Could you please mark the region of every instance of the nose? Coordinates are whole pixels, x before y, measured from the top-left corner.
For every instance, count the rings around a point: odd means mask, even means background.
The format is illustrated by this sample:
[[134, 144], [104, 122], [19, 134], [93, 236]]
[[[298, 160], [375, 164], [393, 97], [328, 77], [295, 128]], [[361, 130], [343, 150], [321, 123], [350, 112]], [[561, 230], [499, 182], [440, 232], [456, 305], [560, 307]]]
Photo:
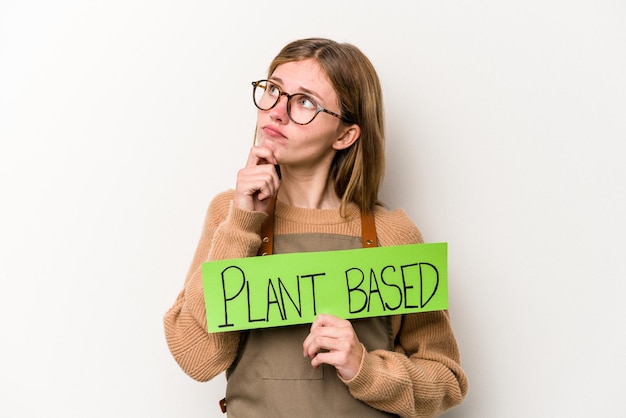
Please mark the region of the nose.
[[279, 98], [278, 102], [276, 104], [270, 111], [270, 117], [278, 122], [285, 123], [289, 122], [289, 118], [287, 110], [288, 96], [283, 93]]

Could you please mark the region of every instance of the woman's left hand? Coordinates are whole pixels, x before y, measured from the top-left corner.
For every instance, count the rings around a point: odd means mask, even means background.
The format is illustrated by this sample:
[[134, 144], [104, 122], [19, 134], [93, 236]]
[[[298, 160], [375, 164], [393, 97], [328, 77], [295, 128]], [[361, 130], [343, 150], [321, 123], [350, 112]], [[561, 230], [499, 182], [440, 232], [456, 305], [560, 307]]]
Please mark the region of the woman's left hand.
[[320, 314], [312, 324], [309, 334], [304, 341], [303, 346], [305, 357], [310, 357], [312, 366], [317, 367], [321, 364], [328, 364], [334, 366], [344, 380], [351, 380], [359, 371], [363, 354], [363, 347], [358, 338], [350, 322], [346, 320], [330, 315]]

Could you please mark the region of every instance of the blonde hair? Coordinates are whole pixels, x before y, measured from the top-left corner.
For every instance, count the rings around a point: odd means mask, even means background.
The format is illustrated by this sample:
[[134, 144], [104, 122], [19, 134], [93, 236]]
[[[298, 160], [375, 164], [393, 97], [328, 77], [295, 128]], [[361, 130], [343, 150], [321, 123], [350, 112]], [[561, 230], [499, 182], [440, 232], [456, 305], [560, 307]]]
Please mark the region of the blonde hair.
[[384, 172], [385, 159], [384, 154], [384, 121], [382, 91], [376, 71], [368, 58], [356, 47], [347, 43], [338, 43], [332, 40], [320, 38], [308, 38], [294, 41], [285, 46], [270, 64], [268, 74], [271, 75], [280, 64], [314, 58], [327, 75], [339, 98], [340, 112], [348, 125], [357, 124], [361, 131], [360, 138], [348, 148], [337, 152], [331, 166], [330, 173], [337, 194], [341, 199], [341, 210], [343, 214], [347, 205], [352, 202], [356, 203], [363, 212], [372, 212], [375, 206], [381, 204], [377, 197]]

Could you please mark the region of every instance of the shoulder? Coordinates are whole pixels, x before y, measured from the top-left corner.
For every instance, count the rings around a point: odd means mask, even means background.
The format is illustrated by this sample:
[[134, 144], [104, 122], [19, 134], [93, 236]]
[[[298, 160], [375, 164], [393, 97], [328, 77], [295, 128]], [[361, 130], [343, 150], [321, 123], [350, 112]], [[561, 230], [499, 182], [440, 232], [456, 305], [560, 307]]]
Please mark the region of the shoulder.
[[381, 246], [386, 246], [412, 244], [425, 242], [419, 229], [409, 217], [403, 209], [398, 209], [390, 210], [381, 206], [377, 206], [374, 210], [377, 233]]

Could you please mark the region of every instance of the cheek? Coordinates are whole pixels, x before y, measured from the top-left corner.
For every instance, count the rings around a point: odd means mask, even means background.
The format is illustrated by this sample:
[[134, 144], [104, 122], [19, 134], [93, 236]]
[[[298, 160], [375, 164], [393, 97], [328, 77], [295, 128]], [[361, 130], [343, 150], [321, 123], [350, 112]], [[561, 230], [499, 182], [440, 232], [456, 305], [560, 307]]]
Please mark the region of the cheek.
[[332, 147], [335, 142], [339, 137], [335, 129], [326, 129], [318, 134], [318, 135], [312, 140], [322, 147], [328, 148]]

